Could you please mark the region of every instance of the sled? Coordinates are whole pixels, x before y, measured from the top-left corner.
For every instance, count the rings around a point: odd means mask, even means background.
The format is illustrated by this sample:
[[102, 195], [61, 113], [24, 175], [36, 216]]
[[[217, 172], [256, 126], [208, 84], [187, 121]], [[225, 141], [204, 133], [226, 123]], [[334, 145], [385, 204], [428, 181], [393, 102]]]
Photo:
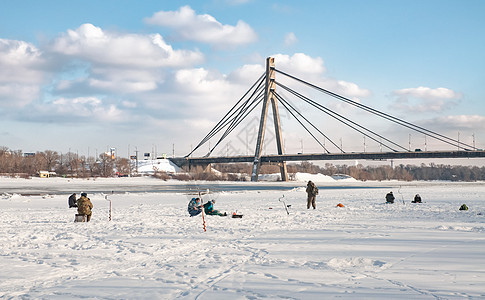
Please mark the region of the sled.
[[236, 213], [232, 214], [232, 218], [242, 218], [243, 215], [241, 214], [234, 214]]

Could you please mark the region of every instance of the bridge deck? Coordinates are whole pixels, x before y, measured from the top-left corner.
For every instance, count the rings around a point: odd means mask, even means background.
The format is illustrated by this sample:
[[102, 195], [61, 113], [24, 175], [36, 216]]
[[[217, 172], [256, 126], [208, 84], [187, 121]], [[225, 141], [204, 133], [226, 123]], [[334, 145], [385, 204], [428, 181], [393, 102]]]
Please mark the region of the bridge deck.
[[[320, 153], [312, 154], [294, 154], [272, 155], [265, 155], [261, 156], [261, 162], [266, 163], [272, 162], [295, 161], [304, 161], [313, 160], [317, 161], [338, 160], [374, 160], [397, 159], [411, 159], [446, 158], [481, 158], [485, 157], [485, 151], [418, 151], [414, 152], [391, 152], [343, 153], [338, 153], [324, 154]], [[213, 163], [238, 163], [245, 162], [250, 163], [254, 162], [254, 156], [234, 156], [230, 157], [211, 157], [187, 158], [183, 157], [173, 158], [169, 158], [172, 162], [181, 167], [188, 165], [205, 165]]]

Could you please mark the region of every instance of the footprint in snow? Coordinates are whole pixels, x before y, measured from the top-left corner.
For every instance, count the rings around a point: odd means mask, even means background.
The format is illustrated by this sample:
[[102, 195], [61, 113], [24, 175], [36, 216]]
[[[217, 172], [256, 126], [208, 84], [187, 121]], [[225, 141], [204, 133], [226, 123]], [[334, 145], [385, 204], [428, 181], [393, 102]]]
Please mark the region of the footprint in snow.
[[264, 276], [275, 279], [279, 278], [278, 277], [268, 273], [265, 273]]

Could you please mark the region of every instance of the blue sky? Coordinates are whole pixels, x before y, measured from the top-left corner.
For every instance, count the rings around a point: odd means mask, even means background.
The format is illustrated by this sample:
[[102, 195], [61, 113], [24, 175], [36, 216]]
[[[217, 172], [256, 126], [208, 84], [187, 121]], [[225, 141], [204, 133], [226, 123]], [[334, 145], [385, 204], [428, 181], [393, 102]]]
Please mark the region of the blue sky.
[[[485, 58], [485, 1], [479, 1], [259, 1], [230, 0], [196, 1], [20, 1], [3, 1], [0, 13], [0, 146], [26, 152], [50, 149], [65, 152], [69, 150], [87, 154], [88, 148], [100, 152], [109, 147], [116, 147], [120, 155], [125, 156], [136, 148], [142, 152], [172, 153], [174, 143], [176, 156], [187, 154], [263, 72], [266, 57], [275, 56], [277, 68], [364, 104], [394, 115], [471, 144], [474, 138], [477, 147], [485, 149], [485, 86], [484, 82]], [[302, 91], [323, 104], [381, 132], [405, 145], [412, 139], [412, 148], [424, 148], [424, 137], [377, 120], [309, 91]], [[363, 138], [320, 116], [295, 100], [289, 99], [324, 131], [350, 151], [363, 151]], [[281, 112], [286, 152], [321, 152], [316, 144], [287, 113]], [[247, 137], [253, 135], [259, 112], [255, 112], [227, 141], [218, 153], [244, 154], [254, 152], [254, 143]], [[427, 147], [438, 150], [444, 147], [427, 139]], [[380, 149], [378, 144], [366, 143], [367, 151]], [[268, 140], [267, 153], [275, 149]]]

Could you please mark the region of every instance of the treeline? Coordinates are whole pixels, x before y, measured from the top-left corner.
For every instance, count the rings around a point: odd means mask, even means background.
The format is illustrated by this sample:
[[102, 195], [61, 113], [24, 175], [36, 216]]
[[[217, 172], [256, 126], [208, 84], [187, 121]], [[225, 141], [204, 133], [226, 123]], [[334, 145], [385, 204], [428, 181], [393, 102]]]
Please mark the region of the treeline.
[[[5, 147], [0, 147], [0, 175], [29, 177], [38, 175], [40, 171], [52, 172], [59, 176], [77, 177], [81, 178], [94, 177], [109, 177], [117, 175], [123, 175], [134, 174], [133, 165], [127, 158], [114, 158], [102, 152], [98, 157], [88, 156], [80, 156], [73, 152], [61, 153], [50, 150], [29, 154], [11, 150]], [[362, 181], [371, 180], [400, 180], [405, 181], [420, 180], [425, 181], [436, 180], [459, 181], [485, 181], [485, 167], [469, 166], [455, 166], [432, 163], [428, 165], [423, 164], [419, 166], [402, 164], [392, 168], [388, 166], [368, 166], [358, 165], [354, 166], [326, 164], [322, 167], [309, 162], [302, 162], [298, 164], [288, 164], [287, 169], [290, 174], [300, 172], [314, 174], [320, 173], [326, 175], [345, 174]], [[155, 176], [162, 179], [195, 180], [222, 180], [241, 181], [250, 179], [252, 164], [246, 163], [238, 164], [215, 164], [211, 167], [219, 172], [184, 174], [172, 174], [156, 173]], [[280, 172], [279, 166], [275, 164], [261, 166], [260, 174], [270, 174]]]
[[[411, 181], [415, 180], [430, 181], [435, 180], [458, 181], [481, 181], [485, 180], [485, 167], [469, 166], [455, 166], [432, 163], [428, 165], [422, 164], [420, 166], [412, 165], [405, 165], [401, 164], [393, 168], [389, 166], [364, 166], [359, 164], [355, 166], [341, 165], [335, 165], [328, 163], [323, 167], [307, 162], [302, 162], [298, 164], [288, 164], [287, 169], [289, 174], [300, 172], [314, 174], [320, 173], [329, 176], [337, 174], [345, 174], [362, 181], [373, 180], [377, 181], [388, 180], [392, 180]], [[218, 164], [213, 167], [222, 172], [229, 173], [243, 173], [250, 174], [251, 168], [251, 164]], [[261, 169], [261, 174], [270, 173], [278, 173], [280, 170], [278, 165], [264, 165]]]
[[84, 156], [80, 156], [75, 153], [70, 152], [61, 154], [55, 151], [47, 150], [41, 152], [31, 153], [24, 153], [21, 151], [10, 150], [5, 147], [0, 147], [0, 174], [4, 175], [25, 177], [36, 176], [42, 171], [52, 172], [59, 176], [64, 176], [84, 178], [89, 177], [109, 177], [114, 176], [116, 172], [123, 174], [129, 174], [131, 168], [129, 160], [125, 158], [117, 158], [113, 159], [104, 153], [100, 155], [96, 158], [92, 156], [88, 157]]

